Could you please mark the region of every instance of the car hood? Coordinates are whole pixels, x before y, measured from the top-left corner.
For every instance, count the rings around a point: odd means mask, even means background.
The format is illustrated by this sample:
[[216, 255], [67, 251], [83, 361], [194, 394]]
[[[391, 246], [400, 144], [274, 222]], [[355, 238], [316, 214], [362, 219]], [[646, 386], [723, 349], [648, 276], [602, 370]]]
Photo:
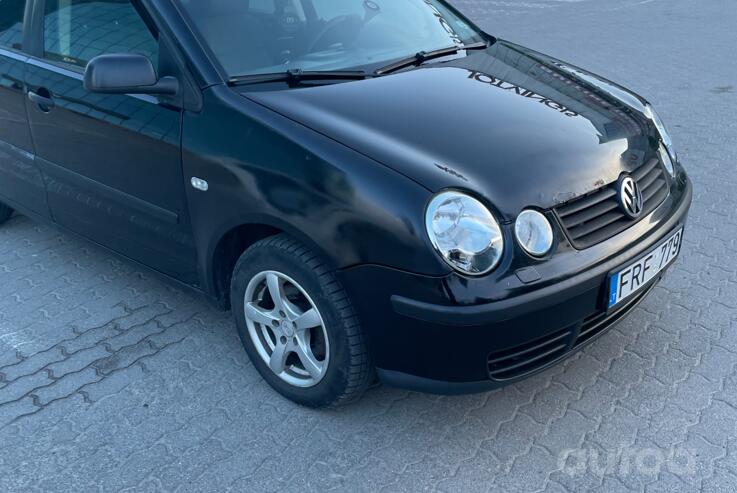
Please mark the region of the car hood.
[[486, 50], [455, 59], [384, 77], [353, 82], [281, 91], [247, 92], [243, 95], [354, 149], [409, 177], [432, 191], [448, 188], [465, 188], [486, 199], [506, 221], [511, 221], [525, 207], [551, 208], [616, 180], [622, 172], [630, 171], [651, 157], [657, 141], [656, 129], [643, 114], [645, 102], [622, 88], [575, 67], [511, 43], [499, 41]]

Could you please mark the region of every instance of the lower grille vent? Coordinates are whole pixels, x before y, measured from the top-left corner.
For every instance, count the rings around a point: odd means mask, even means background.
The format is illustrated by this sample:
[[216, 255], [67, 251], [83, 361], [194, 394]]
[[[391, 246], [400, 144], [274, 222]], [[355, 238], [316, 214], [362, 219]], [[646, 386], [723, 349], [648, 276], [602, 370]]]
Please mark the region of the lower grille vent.
[[530, 372], [556, 359], [568, 351], [572, 330], [568, 329], [511, 349], [494, 353], [489, 356], [488, 365], [490, 377], [495, 380], [505, 380], [515, 378]]

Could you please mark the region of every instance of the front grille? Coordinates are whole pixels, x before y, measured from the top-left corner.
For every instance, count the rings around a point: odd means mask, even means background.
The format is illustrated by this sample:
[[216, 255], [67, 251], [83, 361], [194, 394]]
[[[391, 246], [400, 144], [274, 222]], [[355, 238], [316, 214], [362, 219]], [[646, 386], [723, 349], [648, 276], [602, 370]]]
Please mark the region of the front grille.
[[495, 380], [506, 380], [527, 374], [557, 359], [568, 351], [573, 330], [567, 329], [511, 349], [490, 354], [488, 361], [488, 368], [490, 377]]
[[[574, 247], [578, 249], [584, 249], [604, 241], [627, 229], [639, 221], [639, 219], [632, 219], [623, 212], [620, 207], [615, 182], [584, 196], [573, 200], [555, 209], [557, 215], [567, 235]], [[652, 159], [631, 174], [638, 184], [643, 196], [644, 207], [641, 219], [656, 209], [668, 196], [669, 188], [664, 168], [658, 159]]]
[[519, 378], [533, 373], [551, 364], [596, 338], [632, 311], [649, 293], [657, 284], [656, 280], [647, 288], [616, 310], [608, 312], [602, 309], [585, 319], [581, 324], [556, 332], [551, 335], [502, 351], [491, 353], [488, 357], [488, 372], [491, 379], [500, 382]]

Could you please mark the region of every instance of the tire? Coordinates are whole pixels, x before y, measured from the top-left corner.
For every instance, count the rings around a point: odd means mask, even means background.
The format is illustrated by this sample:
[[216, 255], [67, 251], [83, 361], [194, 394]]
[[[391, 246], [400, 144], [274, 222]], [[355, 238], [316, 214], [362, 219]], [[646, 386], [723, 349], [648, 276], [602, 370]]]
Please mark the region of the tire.
[[8, 221], [11, 217], [14, 211], [10, 208], [1, 203], [0, 204], [0, 225]]
[[[235, 267], [231, 283], [231, 303], [240, 338], [252, 362], [263, 378], [277, 391], [285, 397], [301, 405], [315, 408], [334, 407], [346, 404], [359, 398], [374, 379], [374, 370], [361, 326], [348, 295], [321, 257], [286, 235], [279, 235], [257, 242], [240, 257]], [[318, 323], [316, 327], [305, 329], [301, 327]], [[273, 292], [283, 301], [274, 301]]]

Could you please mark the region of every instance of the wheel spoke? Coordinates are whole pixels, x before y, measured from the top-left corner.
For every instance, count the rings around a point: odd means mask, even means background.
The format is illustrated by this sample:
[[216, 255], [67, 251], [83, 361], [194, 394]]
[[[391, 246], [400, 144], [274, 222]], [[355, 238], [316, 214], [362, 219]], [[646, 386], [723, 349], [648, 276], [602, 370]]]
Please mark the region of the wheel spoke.
[[277, 311], [286, 312], [285, 301], [285, 296], [280, 279], [275, 273], [268, 273], [267, 276], [267, 285], [270, 295], [275, 306]]
[[254, 322], [263, 325], [271, 326], [274, 321], [278, 320], [278, 318], [272, 311], [268, 311], [260, 307], [255, 303], [251, 302], [246, 304], [245, 312], [247, 317]]
[[288, 298], [284, 297], [283, 299], [285, 311], [287, 316], [288, 320], [293, 321], [300, 317], [301, 311], [296, 305], [291, 302]]
[[278, 375], [285, 371], [286, 360], [288, 356], [287, 345], [277, 341], [277, 343], [272, 354], [271, 355], [269, 363], [270, 368]]
[[298, 330], [305, 330], [323, 325], [319, 314], [316, 309], [312, 308], [297, 317], [294, 321]]
[[324, 363], [317, 360], [311, 350], [308, 342], [303, 338], [299, 338], [299, 344], [296, 346], [294, 351], [297, 355], [305, 370], [309, 373], [311, 377], [317, 380], [322, 376], [323, 368]]
[[[330, 351], [330, 344], [320, 311], [305, 290], [294, 280], [287, 275], [276, 271], [263, 271], [253, 277], [246, 288], [244, 306], [249, 335], [261, 359], [275, 375], [292, 386], [306, 388], [315, 386], [323, 379], [329, 367]], [[318, 338], [312, 348], [312, 337]]]

